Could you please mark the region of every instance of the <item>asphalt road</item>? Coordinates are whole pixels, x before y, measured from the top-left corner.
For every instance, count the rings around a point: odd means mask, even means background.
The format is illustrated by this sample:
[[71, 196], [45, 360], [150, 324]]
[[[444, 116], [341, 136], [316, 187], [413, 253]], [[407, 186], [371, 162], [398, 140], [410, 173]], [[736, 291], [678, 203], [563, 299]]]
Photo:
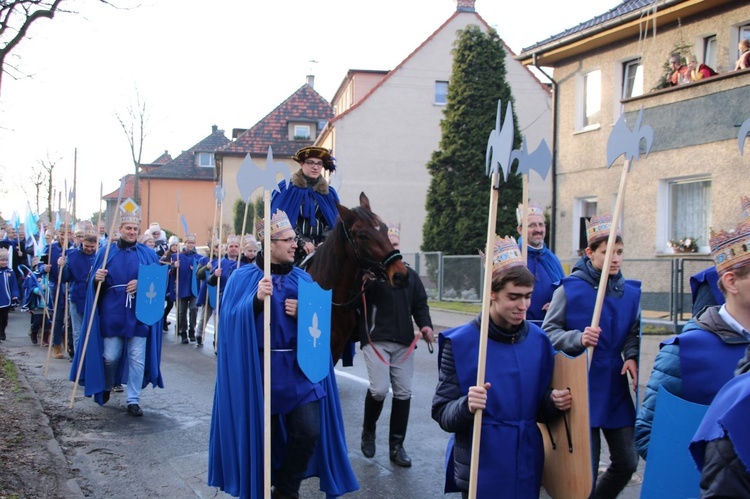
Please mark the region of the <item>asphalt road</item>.
[[[124, 394], [115, 394], [106, 406], [100, 407], [78, 391], [73, 408], [68, 408], [74, 384], [68, 380], [71, 364], [68, 360], [51, 360], [45, 377], [46, 349], [32, 346], [28, 337], [28, 314], [11, 313], [7, 341], [2, 343], [3, 354], [17, 364], [38, 396], [79, 487], [85, 496], [107, 498], [161, 497], [172, 498], [201, 497], [229, 497], [216, 489], [206, 485], [209, 429], [215, 378], [215, 361], [209, 333], [205, 349], [180, 344], [172, 329], [163, 335], [162, 369], [166, 389], [144, 389], [140, 404], [145, 413], [143, 418], [131, 418], [125, 411]], [[356, 356], [354, 367], [336, 369], [350, 459], [361, 489], [347, 496], [354, 498], [434, 498], [443, 496], [443, 470], [445, 449], [448, 437], [430, 417], [430, 406], [437, 380], [436, 354], [430, 354], [422, 342], [414, 354], [416, 362], [411, 417], [405, 445], [414, 465], [407, 469], [397, 467], [388, 460], [387, 445], [390, 396], [386, 401], [377, 432], [377, 454], [370, 460], [361, 455], [359, 445], [367, 378], [364, 363]], [[433, 321], [440, 329], [464, 323], [471, 318], [466, 315], [433, 311]], [[660, 337], [646, 337], [643, 345], [642, 368], [649, 373]], [[325, 497], [317, 488], [316, 478], [303, 481], [301, 497]], [[639, 496], [643, 462], [637, 475], [621, 497], [634, 498]], [[641, 386], [648, 378], [641, 376]]]

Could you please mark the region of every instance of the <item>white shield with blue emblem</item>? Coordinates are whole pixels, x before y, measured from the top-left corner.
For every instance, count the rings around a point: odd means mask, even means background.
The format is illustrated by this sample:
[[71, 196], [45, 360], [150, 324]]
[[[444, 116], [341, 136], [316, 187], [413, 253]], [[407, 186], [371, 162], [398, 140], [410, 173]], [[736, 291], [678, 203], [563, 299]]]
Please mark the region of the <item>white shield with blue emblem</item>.
[[136, 318], [141, 322], [149, 326], [154, 324], [163, 318], [164, 307], [168, 281], [168, 266], [159, 264], [144, 265], [140, 264], [138, 274], [136, 296]]
[[298, 326], [297, 359], [301, 369], [310, 381], [315, 383], [321, 381], [329, 374], [331, 359], [331, 315], [332, 291], [322, 289], [317, 283], [300, 281], [298, 297]]

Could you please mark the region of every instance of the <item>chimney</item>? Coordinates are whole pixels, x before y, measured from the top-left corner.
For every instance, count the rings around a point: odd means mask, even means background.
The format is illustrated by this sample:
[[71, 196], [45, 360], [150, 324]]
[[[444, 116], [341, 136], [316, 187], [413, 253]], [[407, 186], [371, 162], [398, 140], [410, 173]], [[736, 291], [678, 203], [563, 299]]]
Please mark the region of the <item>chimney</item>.
[[472, 12], [470, 13], [476, 12], [475, 7], [475, 0], [457, 0], [457, 11], [460, 12]]
[[307, 75], [306, 77], [307, 81], [307, 85], [308, 85], [312, 88], [314, 88], [314, 75]]
[[212, 134], [213, 134], [217, 133], [218, 129], [218, 126], [216, 125], [212, 125]]

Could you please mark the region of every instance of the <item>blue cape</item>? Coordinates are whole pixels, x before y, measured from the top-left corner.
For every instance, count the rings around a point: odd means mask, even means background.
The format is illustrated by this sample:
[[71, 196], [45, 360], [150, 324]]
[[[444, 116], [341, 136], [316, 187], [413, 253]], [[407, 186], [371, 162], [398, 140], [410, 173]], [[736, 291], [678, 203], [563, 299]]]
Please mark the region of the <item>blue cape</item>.
[[[84, 396], [94, 396], [95, 402], [104, 405], [103, 395], [105, 387], [103, 352], [103, 338], [100, 330], [98, 306], [94, 308], [94, 300], [97, 284], [94, 279], [89, 278], [87, 293], [83, 314], [82, 333], [86, 330], [93, 310], [94, 316], [80, 378], [78, 384], [85, 387]], [[162, 321], [160, 320], [148, 328], [143, 388], [150, 383], [155, 387], [164, 387], [160, 371], [161, 345], [162, 339]], [[152, 249], [142, 244], [137, 244], [136, 249], [140, 263], [145, 265], [158, 263], [158, 257]], [[70, 380], [75, 381], [81, 353], [86, 339], [86, 334], [80, 334], [78, 344], [75, 348], [75, 353], [71, 367]], [[127, 383], [127, 348], [122, 348], [122, 355], [115, 378], [115, 384]], [[106, 248], [101, 248], [97, 253], [90, 276], [93, 276], [96, 270], [102, 267]], [[116, 243], [112, 243], [108, 257], [107, 265], [119, 251]]]
[[[217, 374], [209, 446], [208, 485], [217, 487], [231, 495], [246, 498], [262, 498], [264, 489], [263, 418], [264, 414], [262, 365], [253, 309], [253, 301], [263, 272], [254, 263], [241, 267], [232, 273], [224, 294], [217, 348]], [[348, 458], [344, 427], [335, 375], [331, 364], [330, 373], [321, 383], [327, 395], [321, 401], [321, 435], [305, 476], [320, 476], [320, 489], [330, 497], [336, 497], [359, 488]], [[288, 277], [310, 281], [309, 275], [295, 267]]]
[[297, 227], [297, 220], [300, 213], [300, 209], [304, 199], [305, 213], [305, 217], [312, 228], [317, 225], [317, 221], [315, 217], [315, 203], [319, 207], [326, 221], [331, 228], [334, 227], [338, 217], [338, 211], [339, 197], [333, 187], [329, 186], [329, 194], [326, 195], [316, 192], [311, 188], [301, 188], [290, 184], [288, 188], [283, 180], [279, 185], [279, 192], [274, 192], [271, 202], [271, 212], [274, 213], [278, 209], [284, 211], [287, 215], [291, 223], [292, 227]]

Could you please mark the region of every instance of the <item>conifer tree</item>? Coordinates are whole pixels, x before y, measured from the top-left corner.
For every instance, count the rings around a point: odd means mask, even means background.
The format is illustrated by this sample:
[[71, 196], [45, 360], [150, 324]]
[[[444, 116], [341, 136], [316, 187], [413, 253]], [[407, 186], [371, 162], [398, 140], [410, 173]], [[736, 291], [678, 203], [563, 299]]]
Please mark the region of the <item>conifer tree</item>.
[[[507, 103], [513, 101], [510, 87], [506, 80], [504, 45], [494, 29], [485, 34], [478, 26], [472, 25], [459, 33], [453, 52], [453, 66], [441, 128], [442, 132], [439, 150], [434, 152], [427, 167], [432, 177], [426, 201], [426, 217], [422, 247], [422, 251], [441, 251], [447, 254], [473, 254], [486, 246], [486, 233], [491, 181], [485, 171], [485, 158], [488, 138], [495, 126], [498, 104], [498, 99], [502, 101], [503, 119]], [[508, 181], [501, 180], [496, 232], [501, 236], [510, 235], [517, 236], [515, 211], [522, 196], [521, 177], [510, 171]], [[514, 148], [520, 148], [521, 138], [514, 122]]]

